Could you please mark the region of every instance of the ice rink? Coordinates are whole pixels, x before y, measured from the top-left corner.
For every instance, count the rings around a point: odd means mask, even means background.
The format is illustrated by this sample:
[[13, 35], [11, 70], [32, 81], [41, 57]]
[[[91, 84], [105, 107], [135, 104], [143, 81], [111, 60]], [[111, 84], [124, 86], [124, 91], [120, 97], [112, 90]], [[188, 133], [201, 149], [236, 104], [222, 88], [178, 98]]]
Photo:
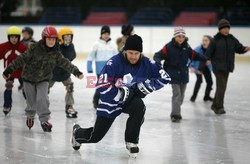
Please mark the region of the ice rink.
[[[185, 101], [182, 107], [182, 113], [183, 119], [181, 123], [172, 123], [169, 118], [171, 110], [171, 87], [168, 85], [160, 91], [153, 93], [145, 98], [145, 103], [147, 107], [146, 118], [141, 130], [140, 141], [140, 152], [136, 160], [128, 158], [124, 142], [124, 132], [127, 115], [123, 114], [118, 117], [103, 140], [97, 144], [90, 144], [82, 145], [80, 151], [73, 151], [70, 140], [73, 123], [78, 123], [83, 127], [87, 127], [92, 126], [95, 119], [95, 111], [92, 106], [92, 97], [94, 92], [94, 88], [86, 88], [87, 79], [79, 80], [73, 77], [75, 84], [75, 109], [79, 111], [78, 119], [66, 119], [64, 109], [64, 100], [65, 90], [64, 86], [60, 83], [55, 84], [50, 93], [50, 98], [51, 122], [53, 125], [52, 133], [44, 133], [37, 118], [34, 127], [29, 131], [25, 124], [26, 118], [24, 114], [25, 102], [23, 96], [17, 89], [18, 81], [15, 81], [13, 91], [13, 105], [11, 115], [6, 117], [2, 112], [4, 85], [5, 83], [2, 77], [0, 79], [0, 102], [1, 106], [0, 121], [0, 164], [66, 164], [70, 163], [93, 164], [203, 164], [249, 164], [250, 158], [250, 79], [249, 75], [250, 67], [250, 63], [236, 63], [236, 69], [234, 73], [230, 75], [225, 101], [225, 108], [228, 114], [221, 116], [215, 115], [210, 109], [211, 103], [203, 102], [203, 98], [205, 83], [203, 83], [196, 103], [191, 103], [189, 100], [194, 87], [195, 75], [191, 74], [190, 82], [187, 88]], [[82, 59], [78, 59], [74, 62], [86, 75], [86, 62]], [[0, 61], [0, 74], [3, 70], [2, 61]]]

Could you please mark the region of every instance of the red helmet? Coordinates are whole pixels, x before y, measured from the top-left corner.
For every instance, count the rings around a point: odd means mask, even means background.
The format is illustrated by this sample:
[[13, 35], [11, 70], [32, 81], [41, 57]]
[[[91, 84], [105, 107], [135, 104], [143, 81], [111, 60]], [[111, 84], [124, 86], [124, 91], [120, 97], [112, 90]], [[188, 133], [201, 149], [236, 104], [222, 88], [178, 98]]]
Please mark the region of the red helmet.
[[57, 29], [56, 31], [55, 27], [51, 26], [47, 26], [43, 29], [42, 34], [42, 40], [44, 41], [45, 38], [58, 38]]

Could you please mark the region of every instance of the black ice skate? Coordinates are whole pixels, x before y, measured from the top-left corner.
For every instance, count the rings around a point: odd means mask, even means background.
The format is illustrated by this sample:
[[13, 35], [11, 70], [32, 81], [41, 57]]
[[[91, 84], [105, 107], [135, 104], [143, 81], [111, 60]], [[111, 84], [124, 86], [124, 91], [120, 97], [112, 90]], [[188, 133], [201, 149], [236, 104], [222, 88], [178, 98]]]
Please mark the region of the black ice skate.
[[3, 110], [3, 114], [4, 112], [5, 116], [9, 115], [7, 114], [10, 113], [11, 109], [11, 107], [4, 107]]
[[138, 153], [139, 153], [139, 146], [138, 148], [137, 144], [132, 143], [128, 142], [126, 142], [126, 147], [128, 151], [130, 157], [135, 158], [136, 158]]
[[27, 118], [26, 123], [26, 124], [29, 129], [29, 130], [33, 127], [34, 123], [34, 118]]
[[52, 127], [52, 124], [47, 121], [45, 122], [41, 122], [41, 126], [44, 132], [51, 132], [52, 130], [51, 131]]
[[172, 117], [171, 115], [171, 121], [175, 123], [179, 123], [181, 121], [182, 117], [182, 116], [177, 115], [173, 115]]
[[77, 116], [78, 112], [76, 111], [75, 110], [72, 105], [66, 105], [65, 109], [66, 117], [69, 118], [77, 118]]
[[79, 150], [81, 145], [81, 144], [76, 141], [75, 136], [76, 131], [81, 127], [77, 124], [76, 123], [73, 127], [72, 136], [71, 140], [72, 146], [74, 150]]

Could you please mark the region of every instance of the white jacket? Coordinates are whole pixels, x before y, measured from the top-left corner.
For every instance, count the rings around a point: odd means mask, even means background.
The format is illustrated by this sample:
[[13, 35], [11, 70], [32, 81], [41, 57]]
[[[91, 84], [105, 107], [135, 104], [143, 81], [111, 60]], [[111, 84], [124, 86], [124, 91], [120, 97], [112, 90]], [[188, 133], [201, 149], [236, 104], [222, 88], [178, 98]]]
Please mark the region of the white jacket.
[[91, 52], [90, 53], [88, 57], [87, 68], [87, 69], [89, 73], [93, 72], [92, 63], [94, 61], [95, 61], [96, 67], [96, 74], [99, 74], [101, 71], [106, 62], [113, 56], [117, 54], [117, 48], [116, 44], [112, 41], [111, 40], [111, 39], [108, 41], [107, 42], [101, 39], [97, 40], [99, 41], [96, 41]]

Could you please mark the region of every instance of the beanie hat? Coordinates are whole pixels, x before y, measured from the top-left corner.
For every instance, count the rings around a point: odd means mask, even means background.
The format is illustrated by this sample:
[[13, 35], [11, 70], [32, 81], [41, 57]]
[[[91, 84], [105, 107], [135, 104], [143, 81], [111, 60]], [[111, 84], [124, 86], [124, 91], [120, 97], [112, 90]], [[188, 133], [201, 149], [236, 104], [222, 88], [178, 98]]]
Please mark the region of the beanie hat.
[[136, 35], [132, 35], [127, 38], [124, 48], [124, 50], [133, 50], [137, 51], [142, 52], [143, 48], [142, 43], [142, 38], [139, 36], [135, 34]]
[[102, 25], [101, 31], [101, 35], [105, 33], [110, 33], [108, 34], [112, 33], [110, 31], [110, 27], [106, 25], [104, 25], [103, 27]]
[[226, 27], [230, 28], [231, 25], [230, 25], [229, 21], [225, 19], [221, 19], [218, 23], [218, 29], [220, 30]]
[[175, 26], [174, 33], [174, 37], [181, 36], [179, 35], [186, 36], [186, 34], [184, 28], [180, 26], [176, 27]]
[[128, 24], [124, 25], [122, 25], [122, 28], [121, 33], [126, 36], [130, 35], [134, 28], [132, 25]]

